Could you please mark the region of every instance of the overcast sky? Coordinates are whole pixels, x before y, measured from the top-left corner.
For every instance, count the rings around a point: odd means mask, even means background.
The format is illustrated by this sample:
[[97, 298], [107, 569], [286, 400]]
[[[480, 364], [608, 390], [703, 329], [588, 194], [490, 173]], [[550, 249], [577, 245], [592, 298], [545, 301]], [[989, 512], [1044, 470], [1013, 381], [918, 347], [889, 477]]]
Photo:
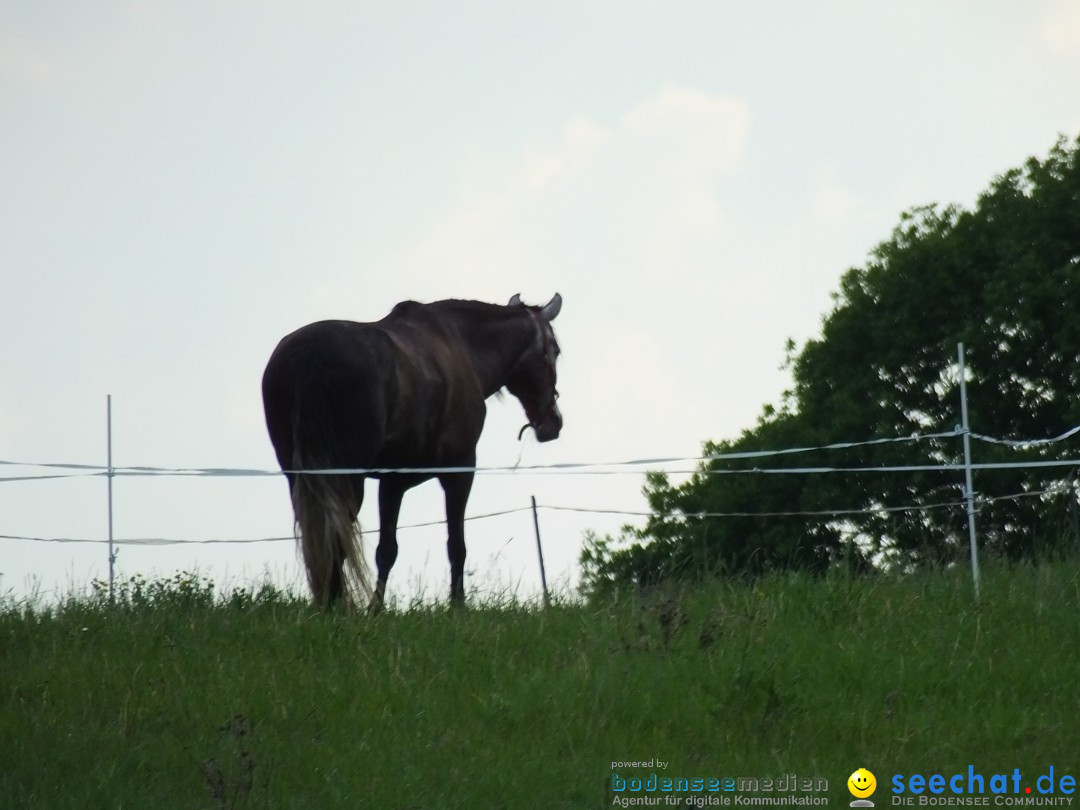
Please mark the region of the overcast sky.
[[[516, 400], [492, 401], [478, 462], [487, 466], [698, 455], [702, 440], [736, 437], [785, 389], [784, 343], [814, 336], [842, 273], [888, 236], [903, 209], [930, 202], [971, 204], [995, 176], [1080, 130], [1080, 4], [1067, 0], [672, 2], [98, 2], [5, 0], [0, 12], [0, 461], [105, 464], [105, 395], [113, 395], [114, 462], [121, 466], [274, 468], [260, 403], [259, 376], [278, 339], [299, 326], [322, 318], [378, 319], [401, 299], [475, 298], [503, 303], [515, 292], [534, 304], [562, 292], [560, 386], [566, 428], [552, 445], [515, 439], [524, 418]], [[290, 535], [292, 518], [283, 478], [116, 479], [117, 538], [247, 539]], [[0, 535], [104, 539], [107, 531], [104, 479], [84, 478], [0, 483]], [[473, 515], [540, 504], [630, 511], [644, 509], [641, 473], [602, 476], [530, 475], [479, 476], [469, 508]], [[122, 546], [117, 563], [120, 577], [196, 569], [221, 583], [270, 575], [300, 583], [292, 541], [246, 545]], [[534, 595], [538, 585], [531, 515], [520, 513], [468, 523], [468, 586]], [[81, 589], [108, 570], [103, 546], [0, 539], [0, 593]], [[448, 579], [443, 528], [404, 530], [390, 595], [445, 597]], [[583, 531], [613, 532], [633, 517], [544, 511], [540, 515], [550, 579], [564, 589], [575, 584]], [[442, 519], [441, 493], [433, 482], [406, 496], [402, 524]], [[362, 524], [378, 526], [371, 482]], [[6, 466], [0, 477], [44, 471]]]

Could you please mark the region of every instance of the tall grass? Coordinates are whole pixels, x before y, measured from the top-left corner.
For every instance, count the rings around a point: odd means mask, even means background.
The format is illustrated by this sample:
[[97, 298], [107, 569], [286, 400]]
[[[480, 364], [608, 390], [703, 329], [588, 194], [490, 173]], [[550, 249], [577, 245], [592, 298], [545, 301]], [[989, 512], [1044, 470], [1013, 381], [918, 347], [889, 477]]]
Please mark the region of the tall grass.
[[[1075, 774], [1080, 746], [1076, 678], [1080, 670], [1080, 577], [1074, 565], [989, 568], [977, 606], [964, 572], [930, 572], [898, 578], [824, 579], [782, 575], [750, 585], [724, 583], [592, 605], [564, 602], [546, 610], [507, 599], [458, 610], [428, 605], [372, 617], [317, 613], [306, 601], [268, 588], [218, 595], [210, 582], [183, 576], [163, 583], [127, 582], [112, 603], [101, 592], [52, 606], [10, 602], [0, 607], [0, 806], [36, 808], [357, 808], [609, 807], [613, 762], [659, 758], [673, 777], [802, 776], [828, 778], [830, 804], [847, 803], [846, 776], [863, 765], [879, 779], [878, 805], [888, 804], [888, 778], [895, 773], [1005, 772]], [[622, 777], [649, 770], [616, 768]]]

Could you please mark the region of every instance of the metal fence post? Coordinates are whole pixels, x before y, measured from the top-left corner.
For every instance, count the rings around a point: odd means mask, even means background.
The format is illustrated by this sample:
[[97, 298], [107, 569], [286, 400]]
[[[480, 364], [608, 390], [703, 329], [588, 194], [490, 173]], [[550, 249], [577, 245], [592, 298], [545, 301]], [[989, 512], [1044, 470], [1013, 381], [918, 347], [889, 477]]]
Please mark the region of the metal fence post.
[[113, 466], [112, 445], [112, 418], [111, 393], [107, 398], [107, 503], [108, 525], [108, 593], [110, 604], [114, 598], [114, 570], [116, 555], [114, 544], [113, 513], [113, 480], [115, 473]]
[[957, 344], [961, 406], [961, 427], [964, 455], [965, 479], [965, 494], [972, 572], [975, 596], [977, 600], [980, 593], [980, 577], [976, 530], [969, 419], [966, 386], [966, 370], [964, 346], [962, 342]]
[[546, 578], [546, 573], [541, 541], [538, 518], [537, 506], [535, 496], [531, 496], [532, 510], [539, 562], [544, 602], [545, 607], [550, 607], [550, 598]]

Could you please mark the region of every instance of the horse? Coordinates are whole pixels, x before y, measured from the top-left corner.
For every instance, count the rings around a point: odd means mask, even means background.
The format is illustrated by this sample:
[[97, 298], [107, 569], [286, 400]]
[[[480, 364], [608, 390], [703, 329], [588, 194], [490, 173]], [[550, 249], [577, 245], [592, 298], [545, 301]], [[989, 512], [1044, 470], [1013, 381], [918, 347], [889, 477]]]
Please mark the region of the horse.
[[[531, 427], [540, 443], [558, 439], [563, 423], [556, 386], [556, 364], [560, 351], [551, 323], [561, 311], [562, 299], [558, 293], [544, 306], [527, 306], [515, 294], [506, 306], [456, 299], [425, 303], [403, 301], [381, 320], [365, 323], [330, 319], [306, 325], [284, 337], [272, 352], [261, 380], [267, 430], [290, 490], [297, 538], [315, 603], [324, 609], [342, 600], [351, 606], [368, 597], [372, 613], [383, 608], [387, 579], [398, 555], [396, 532], [402, 498], [408, 489], [436, 477], [445, 493], [451, 604], [464, 604], [465, 512], [473, 482], [477, 445], [485, 419], [487, 398], [505, 388], [521, 402], [528, 420], [517, 437]], [[377, 580], [373, 591], [362, 551], [358, 517], [367, 477], [377, 478], [380, 528], [375, 556]]]

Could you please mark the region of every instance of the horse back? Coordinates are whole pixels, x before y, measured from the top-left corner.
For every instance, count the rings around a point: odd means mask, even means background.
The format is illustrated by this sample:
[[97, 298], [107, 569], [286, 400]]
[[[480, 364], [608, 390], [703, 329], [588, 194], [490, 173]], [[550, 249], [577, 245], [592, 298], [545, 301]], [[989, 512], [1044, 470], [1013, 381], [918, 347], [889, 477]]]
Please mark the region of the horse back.
[[271, 357], [263, 377], [264, 406], [270, 434], [282, 468], [432, 466], [470, 463], [483, 423], [484, 401], [462, 346], [456, 341], [452, 328], [426, 315], [424, 305], [407, 302], [379, 322], [323, 321], [305, 326], [282, 339]]

